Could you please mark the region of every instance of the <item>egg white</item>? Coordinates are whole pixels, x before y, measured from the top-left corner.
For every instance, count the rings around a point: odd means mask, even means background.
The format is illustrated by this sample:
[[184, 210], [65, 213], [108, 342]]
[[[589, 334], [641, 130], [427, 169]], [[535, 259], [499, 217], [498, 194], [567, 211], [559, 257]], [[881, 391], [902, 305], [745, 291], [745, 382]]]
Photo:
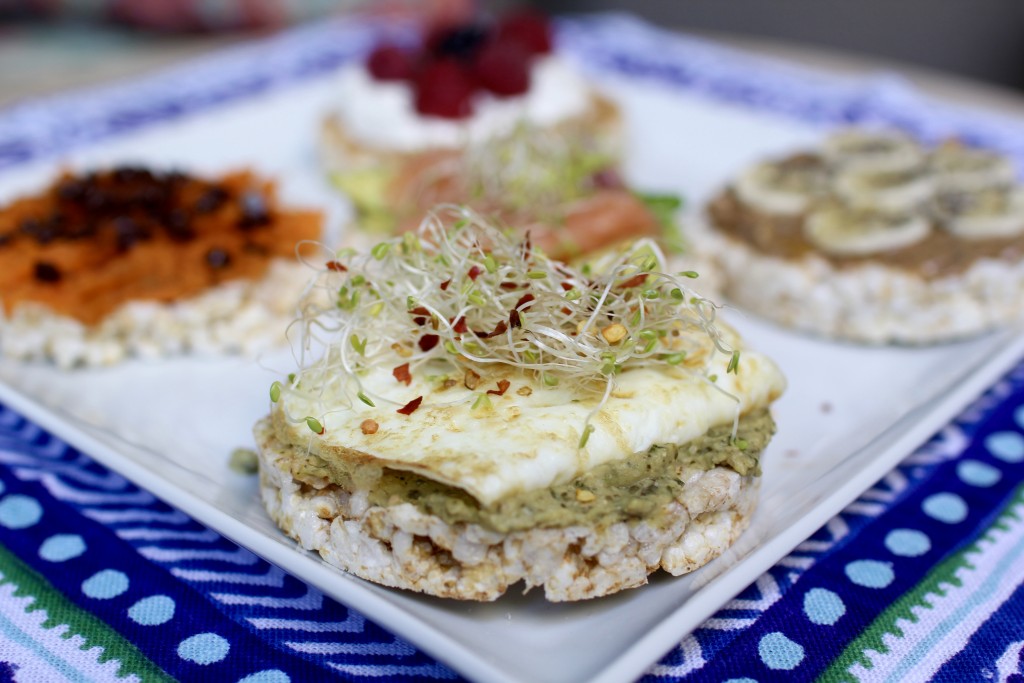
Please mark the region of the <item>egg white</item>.
[[[776, 365], [761, 353], [743, 349], [737, 373], [727, 373], [728, 354], [717, 353], [704, 373], [675, 367], [635, 368], [621, 373], [606, 404], [591, 421], [593, 430], [583, 448], [578, 448], [588, 415], [601, 397], [573, 386], [545, 387], [531, 376], [507, 367], [484, 377], [474, 392], [460, 383], [441, 392], [419, 372], [408, 387], [395, 380], [391, 365], [376, 367], [360, 377], [367, 393], [387, 396], [393, 403], [377, 400], [374, 408], [352, 400], [313, 399], [289, 392], [274, 408], [282, 415], [318, 417], [326, 431], [315, 437], [304, 422], [277, 420], [279, 435], [290, 443], [306, 445], [322, 458], [375, 459], [389, 468], [412, 471], [467, 491], [485, 506], [516, 492], [540, 489], [567, 482], [597, 465], [648, 450], [654, 444], [682, 444], [702, 436], [712, 427], [731, 423], [737, 416], [768, 406], [785, 389], [785, 380]], [[508, 378], [511, 387], [501, 396], [489, 395], [491, 407], [472, 409], [474, 398], [487, 389], [496, 389], [498, 378]], [[419, 395], [424, 402], [412, 415], [398, 414], [396, 410]], [[374, 434], [365, 434], [360, 425], [369, 418], [379, 426]]]

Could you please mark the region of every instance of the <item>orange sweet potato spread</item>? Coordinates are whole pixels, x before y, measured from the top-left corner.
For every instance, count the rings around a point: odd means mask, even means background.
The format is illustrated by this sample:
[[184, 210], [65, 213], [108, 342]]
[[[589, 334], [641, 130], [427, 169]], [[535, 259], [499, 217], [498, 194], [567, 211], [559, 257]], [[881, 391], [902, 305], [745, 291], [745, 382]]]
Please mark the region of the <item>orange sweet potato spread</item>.
[[294, 258], [297, 241], [320, 239], [321, 217], [317, 211], [283, 210], [276, 201], [273, 185], [247, 172], [235, 172], [215, 181], [199, 179], [175, 172], [161, 173], [142, 168], [125, 167], [82, 175], [65, 174], [43, 193], [19, 199], [0, 211], [0, 302], [8, 314], [21, 303], [34, 302], [87, 324], [95, 324], [127, 301], [171, 302], [196, 295], [219, 283], [240, 278], [255, 279], [263, 275], [275, 257]]

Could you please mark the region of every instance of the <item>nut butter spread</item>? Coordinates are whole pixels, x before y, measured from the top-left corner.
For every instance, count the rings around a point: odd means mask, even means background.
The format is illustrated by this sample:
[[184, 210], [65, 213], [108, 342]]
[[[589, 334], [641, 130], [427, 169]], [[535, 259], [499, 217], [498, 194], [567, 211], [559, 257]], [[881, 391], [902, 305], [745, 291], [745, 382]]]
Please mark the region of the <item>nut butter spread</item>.
[[[1014, 262], [1024, 260], [1024, 232], [1015, 236], [965, 239], [947, 230], [930, 213], [927, 205], [917, 210], [925, 213], [932, 228], [926, 237], [907, 246], [861, 255], [839, 255], [820, 249], [806, 236], [804, 227], [809, 211], [792, 214], [772, 214], [746, 203], [731, 186], [724, 190], [709, 203], [707, 209], [709, 219], [716, 229], [755, 248], [763, 254], [793, 260], [814, 254], [840, 268], [874, 263], [906, 271], [928, 280], [932, 280], [963, 273], [980, 259], [995, 259]], [[780, 166], [792, 160], [781, 160]], [[796, 155], [803, 160], [807, 154]]]
[[65, 174], [45, 192], [17, 200], [0, 211], [0, 299], [7, 314], [23, 303], [33, 302], [87, 324], [95, 324], [128, 301], [169, 302], [197, 295], [212, 286], [234, 279], [257, 279], [263, 275], [274, 257], [294, 257], [296, 242], [320, 237], [321, 216], [315, 211], [285, 211], [277, 205], [272, 184], [245, 172], [232, 173], [215, 182], [199, 179], [175, 172], [161, 173], [142, 168], [123, 167], [82, 175]]

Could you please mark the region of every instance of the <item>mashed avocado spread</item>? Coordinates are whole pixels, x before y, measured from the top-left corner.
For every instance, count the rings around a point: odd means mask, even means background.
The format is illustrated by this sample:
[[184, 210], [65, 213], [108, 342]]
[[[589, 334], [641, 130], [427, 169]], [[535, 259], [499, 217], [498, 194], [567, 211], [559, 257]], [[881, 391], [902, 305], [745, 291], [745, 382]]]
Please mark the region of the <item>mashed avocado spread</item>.
[[760, 475], [759, 457], [776, 429], [767, 410], [740, 418], [736, 439], [732, 438], [732, 425], [714, 427], [704, 436], [681, 446], [657, 445], [645, 452], [599, 466], [566, 483], [539, 490], [515, 493], [489, 506], [483, 506], [465, 491], [412, 473], [397, 470], [361, 467], [358, 471], [348, 463], [326, 460], [296, 448], [290, 470], [300, 482], [322, 481], [324, 477], [343, 489], [370, 488], [370, 504], [382, 506], [411, 503], [424, 512], [438, 516], [447, 523], [474, 523], [501, 533], [536, 528], [559, 528], [580, 524], [590, 526], [604, 525], [635, 518], [645, 518], [657, 526], [658, 511], [682, 493], [685, 483], [681, 475], [684, 469], [709, 470], [717, 466], [729, 467], [741, 475]]

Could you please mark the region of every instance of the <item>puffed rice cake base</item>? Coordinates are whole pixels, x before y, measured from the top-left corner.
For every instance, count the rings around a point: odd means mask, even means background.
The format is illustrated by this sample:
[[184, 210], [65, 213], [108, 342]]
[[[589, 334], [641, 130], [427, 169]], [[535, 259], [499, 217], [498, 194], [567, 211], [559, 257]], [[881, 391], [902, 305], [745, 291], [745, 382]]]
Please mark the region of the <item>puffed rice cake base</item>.
[[1024, 260], [1016, 263], [982, 258], [963, 273], [930, 280], [908, 272], [878, 264], [836, 268], [824, 258], [813, 256], [790, 260], [764, 255], [744, 242], [717, 231], [704, 221], [694, 222], [688, 235], [697, 252], [712, 264], [720, 279], [719, 286], [725, 297], [752, 312], [790, 328], [830, 338], [877, 345], [886, 344], [924, 345], [957, 340], [1024, 320]]
[[63, 368], [113, 365], [129, 357], [151, 359], [188, 353], [205, 354], [241, 353], [249, 355], [284, 343], [287, 326], [294, 317], [305, 286], [312, 279], [312, 270], [296, 261], [275, 258], [264, 277], [258, 280], [234, 280], [220, 284], [195, 297], [168, 304], [143, 301], [129, 302], [112, 313], [99, 324], [90, 326], [37, 305], [21, 305], [7, 317], [0, 311], [0, 356], [29, 361], [50, 361]]
[[327, 562], [368, 581], [446, 598], [493, 602], [515, 584], [523, 582], [526, 590], [542, 586], [546, 599], [555, 602], [591, 599], [648, 583], [648, 575], [661, 568], [676, 576], [695, 570], [722, 554], [748, 526], [757, 498], [760, 477], [742, 476], [728, 468], [681, 468], [679, 475], [687, 484], [678, 499], [666, 504], [658, 528], [642, 520], [595, 528], [576, 526], [499, 533], [468, 523], [450, 524], [407, 503], [385, 506], [369, 505], [367, 490], [348, 492], [324, 480], [315, 486], [295, 480], [286, 465], [298, 447], [281, 443], [275, 435], [269, 417], [254, 427], [260, 458], [261, 499], [271, 519], [303, 548], [317, 551]]

